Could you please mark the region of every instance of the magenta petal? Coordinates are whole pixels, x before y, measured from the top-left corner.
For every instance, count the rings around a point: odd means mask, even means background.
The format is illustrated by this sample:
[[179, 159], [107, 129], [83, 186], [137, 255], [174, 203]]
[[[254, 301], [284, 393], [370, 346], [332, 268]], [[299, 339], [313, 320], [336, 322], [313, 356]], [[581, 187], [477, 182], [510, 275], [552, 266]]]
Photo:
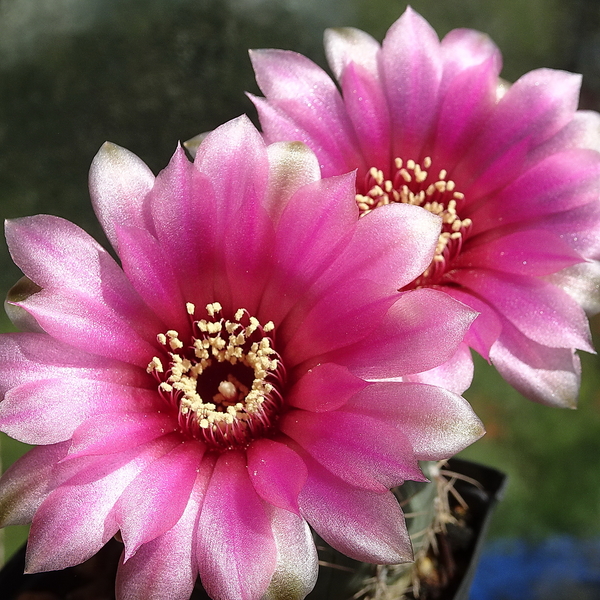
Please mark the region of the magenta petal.
[[409, 7], [388, 31], [382, 45], [381, 62], [383, 69], [390, 111], [393, 121], [394, 147], [394, 156], [401, 156], [418, 159], [438, 110], [438, 90], [442, 74], [442, 65], [440, 45], [438, 37], [427, 21]]
[[488, 35], [475, 30], [459, 28], [451, 31], [441, 40], [441, 47], [444, 64], [443, 83], [448, 79], [452, 79], [462, 72], [474, 66], [491, 62], [497, 77], [500, 72], [502, 64], [501, 52]]
[[[122, 492], [138, 473], [165, 451], [164, 444], [152, 444], [120, 455], [118, 468], [112, 468], [108, 474], [86, 481], [86, 473], [76, 476], [50, 493], [38, 509], [32, 523], [27, 549], [26, 562], [26, 572], [36, 572], [62, 569], [83, 562], [96, 553], [116, 532], [119, 527], [106, 522], [114, 504]], [[101, 460], [98, 467], [102, 473]]]
[[119, 527], [125, 546], [124, 560], [126, 561], [137, 552], [141, 545], [156, 538], [170, 529], [178, 522], [190, 500], [190, 495], [196, 479], [197, 469], [201, 462], [205, 448], [201, 443], [192, 442], [181, 444], [146, 467], [127, 487], [114, 505], [114, 518]]
[[82, 378], [100, 381], [106, 381], [143, 388], [152, 382], [145, 370], [114, 360], [86, 353], [51, 338], [47, 334], [29, 333], [16, 333], [0, 335], [0, 393], [4, 394], [9, 389], [30, 381], [54, 378]]
[[372, 332], [358, 344], [338, 350], [328, 357], [331, 361], [348, 367], [351, 372], [361, 378], [373, 380], [394, 378], [413, 373], [419, 373], [438, 366], [452, 357], [476, 316], [474, 311], [443, 293], [436, 290], [423, 288], [403, 293], [390, 309], [383, 320], [373, 327]]
[[476, 268], [488, 268], [509, 273], [536, 276], [548, 275], [567, 267], [584, 261], [580, 254], [574, 251], [568, 243], [553, 233], [539, 229], [529, 229], [525, 231], [520, 231], [483, 242], [478, 245], [468, 247], [463, 251], [454, 265], [455, 267]]
[[177, 420], [165, 410], [163, 413], [131, 412], [124, 412], [117, 414], [108, 414], [98, 415], [87, 420], [75, 430], [72, 439], [72, 444], [67, 458], [71, 460], [80, 456], [96, 455], [117, 453], [132, 447], [137, 446], [178, 430]]
[[457, 453], [484, 435], [484, 428], [467, 401], [459, 395], [435, 386], [408, 382], [382, 382], [374, 384], [354, 396], [344, 407], [342, 411], [349, 411], [363, 418], [380, 420], [389, 426], [397, 428], [408, 441], [416, 457], [420, 460], [439, 460]]
[[588, 323], [583, 310], [569, 295], [556, 287], [537, 278], [518, 275], [510, 275], [487, 269], [463, 269], [453, 273], [452, 280], [472, 290], [508, 319], [526, 336], [542, 345], [558, 348], [577, 348], [593, 352]]
[[581, 375], [581, 368], [579, 358], [571, 348], [550, 348], [536, 343], [523, 335], [509, 323], [505, 321], [501, 338], [494, 345], [490, 352], [490, 359], [504, 379], [529, 399], [551, 406], [563, 408], [572, 408], [576, 407]]
[[[340, 478], [352, 485], [380, 493], [399, 485], [407, 479], [421, 481], [425, 480], [419, 468], [411, 446], [401, 431], [393, 425], [376, 420], [369, 416], [353, 414], [339, 411], [324, 413], [315, 413], [297, 410], [293, 410], [283, 416], [280, 425], [282, 431], [296, 442], [318, 462]], [[369, 400], [369, 386], [361, 395]]]
[[116, 582], [116, 596], [118, 600], [127, 600], [131, 598], [142, 598], [146, 600], [189, 600], [195, 583], [197, 572], [194, 544], [196, 525], [204, 493], [205, 483], [210, 475], [203, 465], [197, 478], [182, 516], [172, 528], [160, 536], [142, 545], [134, 556], [119, 565]]
[[[89, 380], [61, 378], [62, 379], [44, 379], [28, 382], [9, 390], [0, 405], [0, 429], [17, 440], [31, 444], [52, 444], [70, 439], [77, 428], [87, 419], [106, 413], [119, 413], [129, 411], [154, 410], [160, 407], [160, 400], [154, 391]], [[112, 419], [116, 421], [119, 417], [116, 414]]]
[[357, 488], [336, 477], [316, 462], [307, 457], [309, 469], [309, 478], [300, 495], [300, 506], [303, 515], [319, 535], [334, 548], [356, 560], [384, 564], [395, 564], [411, 561], [413, 557], [411, 544], [405, 524], [404, 516], [396, 499], [390, 492], [380, 494]]
[[64, 457], [68, 449], [69, 443], [65, 442], [57, 444], [33, 448], [9, 467], [0, 480], [0, 527], [30, 523], [36, 511], [50, 492], [48, 485], [50, 474], [56, 463]]
[[[168, 166], [157, 176], [155, 185], [149, 198], [156, 236], [167, 260], [177, 278], [185, 302], [193, 300], [200, 307], [214, 301], [214, 277], [216, 209], [212, 200], [215, 195], [213, 187], [206, 177], [197, 171], [187, 157], [183, 148], [179, 147], [173, 156]], [[190, 277], [191, 270], [197, 273], [197, 277]], [[185, 261], [178, 258], [185, 257]], [[169, 305], [174, 305], [172, 300]]]
[[367, 168], [374, 166], [387, 166], [391, 160], [391, 122], [386, 99], [382, 85], [379, 79], [360, 65], [352, 63], [344, 70], [341, 80], [341, 85], [346, 109], [357, 135], [362, 153], [365, 158]]
[[368, 385], [365, 381], [355, 376], [345, 367], [332, 363], [321, 363], [308, 370], [290, 390], [286, 399], [288, 404], [304, 410], [315, 412], [324, 412], [338, 409], [353, 395]]
[[162, 248], [157, 240], [145, 230], [137, 228], [116, 225], [116, 234], [120, 244], [119, 254], [125, 273], [147, 305], [167, 323], [171, 328], [183, 332], [189, 325], [189, 316], [185, 309], [185, 301], [181, 294], [177, 278]]
[[277, 562], [277, 552], [269, 517], [266, 513], [263, 502], [256, 492], [249, 478], [244, 455], [238, 451], [229, 451], [220, 455], [207, 489], [198, 526], [197, 538], [198, 544], [196, 552], [199, 572], [204, 587], [211, 597], [223, 600], [255, 600], [261, 597], [267, 588], [275, 570]]
[[317, 580], [318, 572], [318, 557], [311, 530], [304, 519], [288, 511], [272, 507], [266, 507], [271, 516], [271, 524], [277, 551], [277, 564], [268, 588], [261, 600], [303, 600], [313, 588]]
[[101, 148], [93, 160], [90, 170], [89, 181], [91, 198], [97, 216], [107, 236], [114, 248], [119, 248], [115, 233], [115, 224], [125, 224], [145, 228], [148, 224], [148, 218], [144, 204], [144, 200], [154, 184], [154, 176], [148, 167], [133, 153], [112, 143], [107, 142]]
[[555, 154], [545, 159], [531, 168], [496, 195], [493, 202], [483, 202], [468, 214], [474, 221], [474, 231], [481, 231], [504, 225], [530, 219], [538, 219], [542, 216], [563, 211], [584, 205], [597, 199], [597, 188], [600, 175], [600, 155], [593, 150], [573, 149]]
[[264, 438], [253, 441], [247, 451], [248, 473], [255, 490], [263, 500], [273, 505], [298, 514], [298, 495], [306, 480], [307, 470], [303, 461], [297, 453], [283, 443]]
[[589, 315], [594, 315], [600, 312], [600, 297], [597, 292], [600, 288], [600, 263], [596, 261], [579, 264], [561, 271], [548, 277], [548, 281], [567, 292], [585, 311]]
[[[489, 166], [492, 161], [496, 161], [513, 146], [526, 140], [529, 148], [533, 148], [553, 135], [569, 122], [577, 108], [581, 76], [551, 69], [539, 69], [528, 73], [513, 84], [499, 103], [493, 115], [486, 123], [486, 135], [478, 138], [463, 161], [463, 165], [476, 165]], [[514, 170], [505, 175], [505, 182], [514, 178]]]
[[206, 198], [203, 202], [213, 202], [215, 209], [214, 220], [215, 234], [221, 245], [215, 255], [215, 296], [227, 311], [234, 311], [243, 307], [255, 315], [269, 271], [269, 253], [266, 249], [271, 247], [273, 232], [272, 223], [262, 203], [265, 194], [269, 172], [268, 157], [263, 139], [245, 115], [225, 124], [208, 135], [199, 148], [194, 163], [196, 169], [215, 183], [213, 198]]

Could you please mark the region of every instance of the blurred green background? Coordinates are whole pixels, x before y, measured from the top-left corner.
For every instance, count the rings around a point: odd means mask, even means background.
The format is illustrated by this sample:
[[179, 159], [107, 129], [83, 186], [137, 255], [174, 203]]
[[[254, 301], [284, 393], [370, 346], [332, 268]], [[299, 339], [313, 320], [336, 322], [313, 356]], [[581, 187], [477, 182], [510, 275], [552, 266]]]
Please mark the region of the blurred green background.
[[[321, 35], [325, 26], [358, 26], [380, 39], [406, 6], [406, 1], [380, 0], [0, 0], [0, 213], [3, 218], [39, 213], [57, 214], [76, 222], [105, 243], [92, 213], [87, 192], [87, 171], [95, 152], [106, 139], [125, 146], [143, 158], [155, 172], [165, 166], [179, 139], [184, 140], [245, 112], [256, 117], [243, 91], [257, 92], [246, 49], [272, 46], [300, 51], [325, 66]], [[508, 387], [484, 361], [477, 361], [476, 381], [467, 396], [486, 425], [489, 434], [463, 454], [467, 457], [502, 469], [510, 474], [510, 484], [493, 522], [492, 535], [538, 539], [558, 532], [587, 537], [600, 534], [600, 364], [597, 356], [584, 356], [583, 384], [579, 411], [560, 411], [529, 403]], [[431, 22], [441, 36], [457, 26], [485, 30], [501, 48], [505, 62], [503, 76], [511, 82], [530, 69], [545, 66], [584, 73], [581, 107], [600, 109], [600, 3], [594, 0], [415, 0], [411, 5]], [[21, 274], [12, 264], [3, 240], [0, 244], [0, 291], [5, 292]], [[6, 468], [27, 448], [1, 436], [2, 467]], [[6, 557], [25, 539], [26, 528], [14, 527], [5, 531]], [[600, 319], [591, 324], [600, 342]], [[1, 327], [7, 332], [9, 324], [2, 316]]]

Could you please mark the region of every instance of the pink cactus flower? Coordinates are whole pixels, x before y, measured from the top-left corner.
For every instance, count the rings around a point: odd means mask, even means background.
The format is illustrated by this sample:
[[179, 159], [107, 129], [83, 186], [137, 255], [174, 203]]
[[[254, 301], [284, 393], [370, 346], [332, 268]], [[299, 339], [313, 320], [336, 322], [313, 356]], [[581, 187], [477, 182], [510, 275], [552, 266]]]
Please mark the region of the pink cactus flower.
[[317, 158], [301, 143], [280, 143], [269, 146], [245, 117], [219, 127], [203, 142], [193, 164], [179, 148], [167, 168], [155, 178], [145, 164], [129, 151], [107, 143], [94, 159], [89, 179], [95, 211], [122, 264], [71, 222], [47, 215], [9, 221], [6, 234], [13, 259], [36, 287], [13, 305], [31, 331], [0, 336], [0, 429], [19, 440], [38, 445], [7, 471], [0, 483], [0, 524], [32, 523], [27, 553], [28, 571], [58, 570], [87, 560], [118, 532], [125, 546], [115, 586], [120, 600], [187, 600], [198, 577], [214, 599], [303, 598], [316, 582], [317, 556], [309, 525], [334, 547], [359, 560], [394, 564], [411, 559], [411, 547], [400, 507], [389, 489], [407, 479], [424, 480], [417, 461], [447, 458], [481, 436], [483, 427], [464, 399], [444, 389], [398, 378], [436, 367], [454, 354], [476, 313], [439, 291], [424, 288], [398, 293], [430, 264], [441, 228], [440, 218], [410, 205], [393, 205], [359, 220], [353, 173], [321, 180]]
[[415, 204], [442, 216], [444, 224], [432, 263], [404, 289], [441, 289], [480, 312], [465, 342], [494, 365], [509, 383], [533, 400], [552, 405], [573, 406], [579, 390], [580, 364], [574, 349], [592, 351], [585, 310], [600, 311], [600, 227], [600, 119], [597, 113], [577, 111], [580, 76], [545, 68], [528, 73], [510, 87], [500, 82], [501, 56], [495, 45], [482, 33], [462, 29], [451, 31], [441, 42], [429, 24], [409, 7], [379, 45], [371, 36], [357, 29], [329, 29], [325, 35], [326, 55], [340, 89], [322, 69], [303, 56], [289, 51], [260, 50], [250, 53], [263, 98], [252, 97], [267, 141], [301, 140], [316, 152], [324, 178], [357, 169], [357, 203], [363, 215], [389, 202]]

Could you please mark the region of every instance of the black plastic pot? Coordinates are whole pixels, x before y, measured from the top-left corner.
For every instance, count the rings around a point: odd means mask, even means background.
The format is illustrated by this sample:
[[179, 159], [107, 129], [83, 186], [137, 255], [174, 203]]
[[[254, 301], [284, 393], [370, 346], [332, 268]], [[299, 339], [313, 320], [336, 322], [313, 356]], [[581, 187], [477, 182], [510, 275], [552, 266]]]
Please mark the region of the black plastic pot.
[[[479, 482], [480, 488], [460, 479], [456, 480], [455, 489], [468, 504], [468, 515], [465, 526], [454, 532], [451, 527], [444, 539], [439, 539], [442, 554], [446, 555], [446, 581], [444, 587], [428, 592], [426, 585], [420, 599], [434, 598], [438, 600], [467, 600], [486, 532], [495, 506], [501, 497], [507, 477], [495, 469], [460, 459], [450, 459], [447, 469]], [[111, 540], [100, 552], [83, 564], [60, 571], [23, 575], [25, 547], [21, 548], [4, 567], [0, 572], [0, 599], [5, 600], [114, 600], [114, 585], [116, 570], [122, 547], [117, 541]], [[309, 596], [309, 600], [326, 599], [343, 597], [345, 589], [351, 590], [351, 582], [363, 564], [342, 556], [331, 549], [325, 547], [320, 550], [320, 559], [328, 563], [337, 564], [339, 568], [322, 568], [317, 586]], [[191, 600], [203, 600], [209, 598], [198, 585]]]

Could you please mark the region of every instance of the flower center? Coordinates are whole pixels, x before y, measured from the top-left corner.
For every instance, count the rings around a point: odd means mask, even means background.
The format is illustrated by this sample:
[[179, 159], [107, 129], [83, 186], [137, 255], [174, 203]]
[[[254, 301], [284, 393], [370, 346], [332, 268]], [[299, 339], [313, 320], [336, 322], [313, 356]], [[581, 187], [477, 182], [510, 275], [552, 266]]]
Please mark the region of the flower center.
[[431, 264], [419, 277], [403, 289], [409, 289], [436, 284], [449, 269], [452, 262], [460, 253], [462, 246], [472, 227], [471, 218], [461, 219], [457, 212], [464, 203], [464, 194], [455, 190], [455, 181], [447, 179], [447, 171], [443, 169], [436, 176], [432, 174], [432, 162], [430, 157], [425, 157], [422, 165], [411, 159], [405, 162], [400, 158], [394, 160], [394, 171], [391, 177], [386, 179], [384, 172], [372, 166], [365, 179], [365, 194], [357, 194], [356, 199], [361, 217], [378, 207], [393, 203], [403, 203], [417, 205], [442, 218], [442, 228]]
[[246, 446], [253, 439], [265, 435], [274, 425], [282, 404], [281, 390], [285, 379], [284, 367], [274, 347], [274, 326], [271, 321], [263, 325], [244, 309], [237, 310], [232, 321], [221, 317], [222, 306], [216, 302], [206, 306], [207, 319], [194, 320], [195, 306], [188, 302], [186, 307], [192, 323], [192, 334], [190, 340], [182, 341], [177, 331], [171, 330], [158, 334], [157, 341], [166, 348], [163, 358], [155, 355], [146, 369], [159, 381], [158, 390], [163, 398], [178, 409], [179, 424], [183, 430], [217, 450]]

